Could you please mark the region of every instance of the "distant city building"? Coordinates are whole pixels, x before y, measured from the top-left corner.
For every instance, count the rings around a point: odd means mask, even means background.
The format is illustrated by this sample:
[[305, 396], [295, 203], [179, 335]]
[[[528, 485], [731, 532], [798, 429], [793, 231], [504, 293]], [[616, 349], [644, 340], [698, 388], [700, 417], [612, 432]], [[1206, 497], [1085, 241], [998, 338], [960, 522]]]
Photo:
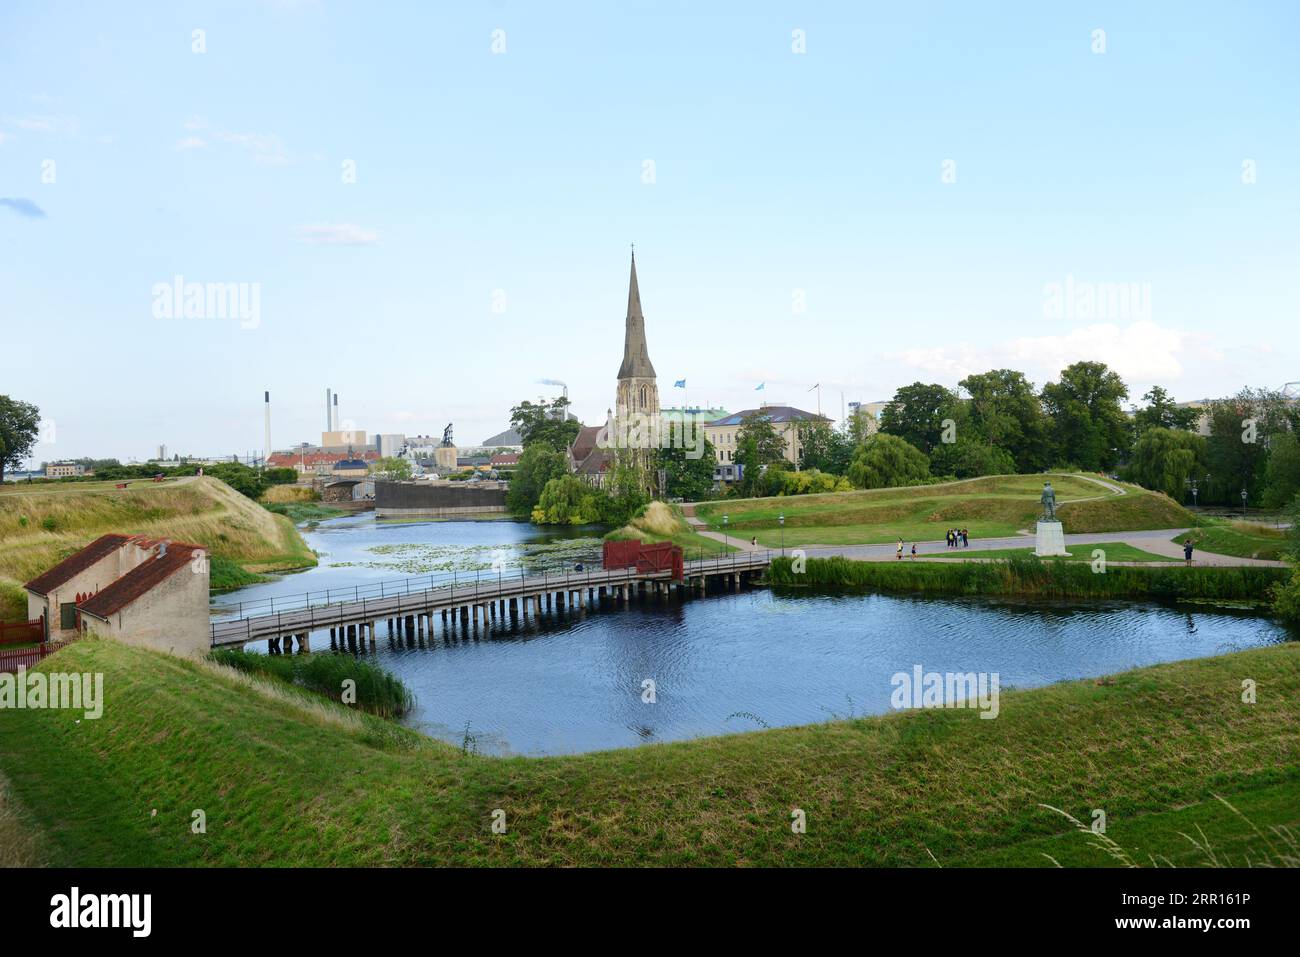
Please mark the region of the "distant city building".
[[512, 468], [517, 465], [520, 457], [520, 453], [504, 453], [492, 456], [489, 463], [492, 468]]
[[85, 466], [79, 463], [67, 462], [58, 462], [56, 463], [48, 463], [45, 468], [45, 474], [47, 478], [55, 479], [85, 475]]
[[408, 442], [405, 434], [377, 434], [374, 439], [379, 457], [396, 457], [401, 453], [403, 448]]
[[369, 464], [365, 458], [350, 458], [338, 461], [332, 466], [331, 477], [335, 479], [344, 478], [365, 478], [369, 473]]
[[511, 428], [485, 439], [480, 446], [486, 449], [508, 448], [518, 451], [523, 450], [522, 438], [515, 429]]
[[735, 463], [738, 449], [738, 436], [745, 419], [753, 415], [766, 416], [773, 428], [784, 440], [784, 458], [797, 467], [802, 451], [800, 427], [819, 422], [829, 425], [834, 421], [827, 417], [789, 406], [779, 405], [746, 410], [709, 422], [704, 428], [706, 439], [714, 445], [717, 465]]
[[321, 448], [325, 450], [346, 450], [350, 448], [363, 448], [368, 446], [367, 433], [363, 430], [339, 430], [339, 431], [322, 432]]

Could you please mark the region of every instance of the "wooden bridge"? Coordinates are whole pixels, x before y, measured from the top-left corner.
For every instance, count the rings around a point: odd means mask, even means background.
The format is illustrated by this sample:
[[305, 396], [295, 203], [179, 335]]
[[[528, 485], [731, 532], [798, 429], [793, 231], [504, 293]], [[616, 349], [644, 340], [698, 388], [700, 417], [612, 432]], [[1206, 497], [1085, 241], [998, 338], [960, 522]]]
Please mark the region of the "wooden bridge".
[[295, 637], [300, 651], [309, 649], [311, 633], [328, 630], [332, 647], [355, 650], [360, 642], [375, 645], [377, 624], [386, 622], [388, 634], [433, 635], [437, 615], [444, 630], [475, 628], [511, 618], [538, 617], [560, 609], [595, 608], [605, 601], [623, 604], [637, 598], [704, 593], [712, 587], [739, 589], [744, 582], [762, 574], [778, 552], [756, 551], [685, 562], [681, 580], [674, 580], [670, 570], [640, 571], [634, 568], [598, 569], [536, 575], [481, 573], [470, 579], [435, 580], [433, 576], [367, 585], [240, 604], [236, 616], [211, 622], [212, 647], [241, 646], [250, 641], [266, 640], [270, 652], [292, 651]]

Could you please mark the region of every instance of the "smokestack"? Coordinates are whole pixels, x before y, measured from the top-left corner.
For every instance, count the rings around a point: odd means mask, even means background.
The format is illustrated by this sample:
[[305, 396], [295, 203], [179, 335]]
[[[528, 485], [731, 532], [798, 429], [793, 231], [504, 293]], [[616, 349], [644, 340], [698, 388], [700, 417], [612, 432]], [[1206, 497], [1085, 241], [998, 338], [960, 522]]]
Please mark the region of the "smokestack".
[[339, 426], [338, 407], [338, 397], [337, 393], [334, 393], [333, 398], [333, 415], [331, 431], [338, 431]]
[[326, 431], [332, 431], [333, 421], [332, 416], [331, 391], [328, 387], [325, 390], [327, 420], [326, 425]]
[[265, 452], [263, 462], [265, 468], [269, 462], [269, 458], [272, 453], [271, 440], [271, 410], [268, 390], [264, 392], [264, 430]]

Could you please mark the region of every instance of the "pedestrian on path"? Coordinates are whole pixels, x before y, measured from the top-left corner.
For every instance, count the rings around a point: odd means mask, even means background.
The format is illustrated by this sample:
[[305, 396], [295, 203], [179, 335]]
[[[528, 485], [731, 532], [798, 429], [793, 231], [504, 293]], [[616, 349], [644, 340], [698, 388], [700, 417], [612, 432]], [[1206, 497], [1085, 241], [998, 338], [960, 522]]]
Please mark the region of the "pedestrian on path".
[[904, 547], [904, 543], [901, 537], [898, 541], [896, 555], [897, 560], [901, 560], [903, 556]]
[[1189, 537], [1184, 543], [1184, 548], [1185, 562], [1191, 563], [1194, 547], [1192, 541]]
[[967, 528], [961, 528], [962, 547], [969, 547], [969, 534]]
[[915, 561], [917, 554], [917, 546], [915, 542], [911, 545], [911, 560]]

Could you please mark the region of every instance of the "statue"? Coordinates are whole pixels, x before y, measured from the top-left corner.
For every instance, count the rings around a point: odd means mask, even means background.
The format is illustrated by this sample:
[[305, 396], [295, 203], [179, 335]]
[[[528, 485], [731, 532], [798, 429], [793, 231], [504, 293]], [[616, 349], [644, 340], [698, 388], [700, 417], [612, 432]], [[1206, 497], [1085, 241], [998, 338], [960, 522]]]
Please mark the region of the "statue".
[[1056, 497], [1050, 481], [1045, 483], [1040, 499], [1044, 509], [1042, 518], [1039, 520], [1051, 522], [1057, 521], [1055, 514]]
[[454, 443], [452, 437], [452, 423], [449, 423], [444, 430], [441, 446], [444, 447], [452, 447]]

